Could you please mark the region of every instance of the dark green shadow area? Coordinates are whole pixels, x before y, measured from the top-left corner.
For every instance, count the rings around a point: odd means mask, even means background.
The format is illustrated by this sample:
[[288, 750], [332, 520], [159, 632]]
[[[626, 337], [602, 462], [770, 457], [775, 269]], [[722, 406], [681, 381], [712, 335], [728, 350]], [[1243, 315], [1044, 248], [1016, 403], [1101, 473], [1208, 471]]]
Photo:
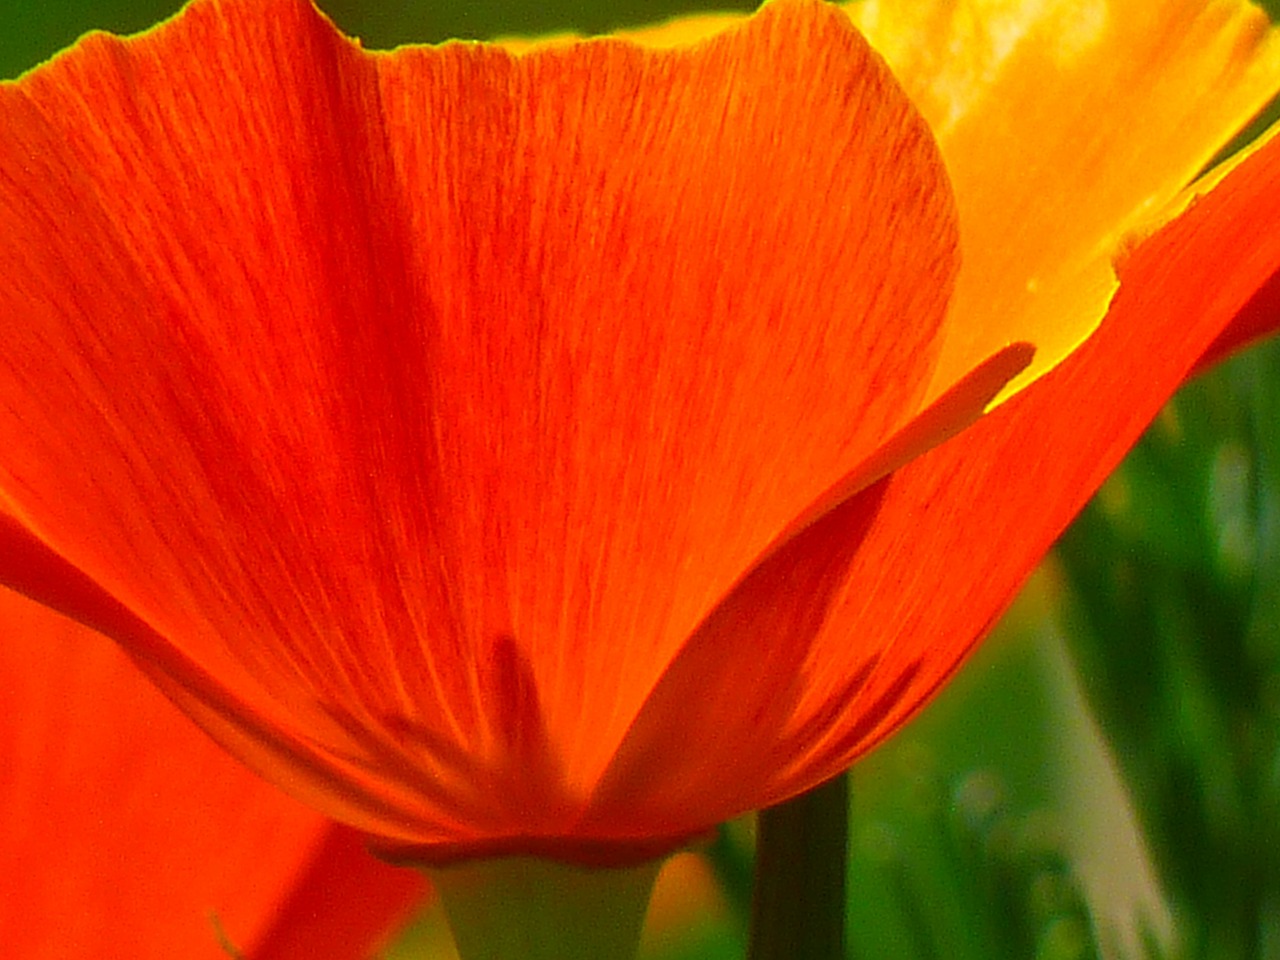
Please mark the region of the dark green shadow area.
[[0, 78], [13, 78], [75, 42], [78, 37], [91, 30], [100, 29], [116, 33], [133, 33], [146, 29], [175, 12], [182, 4], [173, 0], [9, 0], [0, 4]]
[[[625, 0], [619, 3], [566, 0], [449, 0], [439, 3], [428, 0], [321, 0], [320, 5], [347, 34], [360, 37], [367, 47], [378, 49], [416, 42], [437, 42], [452, 38], [483, 39], [501, 35], [533, 35], [569, 29], [585, 33], [605, 32], [619, 27], [660, 21], [690, 10], [754, 9], [752, 0], [707, 0], [693, 5], [686, 0]], [[177, 0], [10, 0], [0, 4], [0, 78], [13, 78], [74, 43], [82, 34], [95, 29], [126, 35], [144, 30], [175, 13], [183, 5]]]
[[660, 21], [691, 10], [753, 9], [757, 5], [749, 0], [708, 0], [694, 4], [684, 0], [627, 0], [621, 3], [526, 0], [477, 0], [465, 3], [431, 3], [420, 0], [391, 0], [374, 4], [364, 0], [322, 0], [321, 5], [347, 32], [360, 37], [370, 48], [385, 48], [408, 42], [436, 42], [451, 38], [483, 39], [504, 35], [535, 35], [569, 29], [588, 34]]

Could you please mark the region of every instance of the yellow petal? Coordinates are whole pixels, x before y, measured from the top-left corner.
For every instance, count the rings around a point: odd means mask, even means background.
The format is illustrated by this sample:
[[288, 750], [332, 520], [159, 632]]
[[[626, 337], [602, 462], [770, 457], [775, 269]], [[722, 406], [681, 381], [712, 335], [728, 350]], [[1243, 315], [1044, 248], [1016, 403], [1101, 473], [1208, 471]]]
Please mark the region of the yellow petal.
[[1036, 361], [999, 396], [998, 403], [1059, 362], [1098, 326], [1116, 286], [1111, 263], [1127, 233], [1156, 218], [1219, 149], [1266, 102], [1280, 79], [1280, 42], [1260, 9], [1236, 0], [980, 0], [866, 1], [846, 8], [920, 108], [938, 138], [958, 200], [963, 262], [930, 395], [934, 398], [979, 361], [1007, 343], [1023, 339], [1037, 344]]

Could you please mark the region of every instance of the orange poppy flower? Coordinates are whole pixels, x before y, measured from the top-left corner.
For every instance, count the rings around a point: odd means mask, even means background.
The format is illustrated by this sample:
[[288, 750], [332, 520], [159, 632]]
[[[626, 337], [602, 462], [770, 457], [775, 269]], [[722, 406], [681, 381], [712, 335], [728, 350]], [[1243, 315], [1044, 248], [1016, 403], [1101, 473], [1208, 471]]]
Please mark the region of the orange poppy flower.
[[1110, 265], [1128, 234], [1171, 216], [1181, 188], [1280, 82], [1278, 46], [1259, 16], [1234, 3], [1098, 3], [1093, 27], [1071, 33], [1023, 12], [1003, 25], [927, 7], [925, 56], [912, 59], [902, 17], [864, 8], [865, 27], [902, 74], [897, 80], [838, 8], [780, 0], [749, 19], [702, 19], [625, 39], [360, 51], [303, 0], [198, 0], [168, 24], [129, 42], [95, 36], [0, 93], [0, 324], [0, 579], [119, 640], [173, 700], [236, 756], [307, 803], [366, 832], [386, 855], [427, 862], [519, 852], [593, 864], [652, 858], [732, 815], [794, 796], [842, 769], [912, 714], [955, 668], [1144, 423], [1279, 266], [1280, 156], [1268, 146], [1123, 259], [1118, 294]]
[[335, 824], [286, 797], [228, 756], [168, 703], [114, 644], [11, 591], [0, 589], [0, 676], [4, 677], [5, 709], [0, 716], [0, 819], [0, 870], [10, 879], [0, 909], [6, 957], [175, 957], [224, 960], [229, 954], [220, 937], [255, 959], [323, 958], [363, 960], [422, 895], [425, 883], [417, 873], [392, 868], [370, 857], [355, 831]]

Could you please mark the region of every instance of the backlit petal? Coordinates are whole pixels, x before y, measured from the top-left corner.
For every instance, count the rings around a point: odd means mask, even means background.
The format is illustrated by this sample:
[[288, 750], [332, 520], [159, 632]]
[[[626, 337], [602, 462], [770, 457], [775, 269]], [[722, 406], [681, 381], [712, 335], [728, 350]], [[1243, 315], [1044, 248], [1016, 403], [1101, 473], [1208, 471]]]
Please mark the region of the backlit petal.
[[[8, 879], [0, 910], [6, 958], [184, 957], [225, 960], [218, 934], [257, 960], [310, 957], [359, 960], [381, 941], [425, 889], [420, 875], [373, 861], [349, 829], [332, 824], [249, 773], [165, 701], [114, 644], [10, 591], [0, 589], [0, 678], [6, 697], [0, 716], [0, 869]], [[316, 926], [315, 918], [284, 906], [314, 900], [329, 886], [318, 882], [321, 862], [332, 872], [361, 878], [361, 900], [327, 903], [327, 936], [308, 951], [259, 951], [264, 943], [294, 940]]]
[[[1049, 547], [1211, 345], [1242, 321], [1256, 334], [1280, 328], [1274, 293], [1280, 274], [1280, 139], [1275, 139], [1176, 220], [1132, 251], [1120, 265], [1120, 294], [1098, 333], [1059, 367], [948, 443], [912, 461], [886, 480], [830, 511], [750, 574], [693, 638], [656, 689], [597, 795], [596, 816], [608, 819], [628, 807], [636, 821], [658, 831], [694, 808], [721, 820], [751, 806], [781, 801], [836, 774], [904, 723], [936, 692], [995, 621]], [[666, 774], [660, 790], [644, 790], [645, 777], [660, 769]], [[698, 738], [680, 737], [680, 730], [699, 730]]]
[[[1280, 268], [1280, 138], [1274, 138], [1177, 219], [1124, 256], [1118, 263], [1119, 293], [1099, 332], [1058, 368], [953, 441], [910, 463], [887, 483], [880, 509], [849, 571], [843, 598], [834, 604], [822, 637], [810, 648], [809, 683], [792, 721], [798, 726], [823, 716], [872, 653], [876, 676], [846, 702], [838, 720], [822, 719], [829, 732], [825, 740], [809, 730], [810, 767], [800, 779], [806, 784], [820, 782], [896, 729], [938, 689], [1003, 611], [1044, 553], [1141, 434], [1164, 402], [1241, 318], [1255, 334], [1280, 328], [1275, 296]], [[894, 698], [885, 712], [868, 710], [890, 690]], [[879, 713], [871, 725], [860, 722], [869, 713]]]
[[[132, 42], [96, 37], [0, 93], [0, 511], [0, 578], [119, 640], [170, 697], [242, 760], [312, 804], [368, 832], [389, 855], [432, 860], [517, 852], [591, 862], [654, 856], [723, 818], [791, 795], [836, 772], [902, 723], [954, 670], [1055, 536], [1192, 366], [1268, 328], [1280, 250], [1268, 229], [1280, 214], [1274, 142], [1188, 207], [1179, 191], [1280, 78], [1276, 41], [1240, 3], [1158, 4], [1026, 5], [1005, 21], [987, 5], [919, 7], [910, 51], [894, 39], [909, 20], [868, 22], [941, 135], [943, 155], [883, 64], [830, 5], [780, 0], [753, 17], [700, 19], [621, 39], [362, 51], [301, 0], [199, 0], [174, 21]], [[1127, 236], [1131, 249], [1108, 320], [1078, 352], [1113, 293], [1111, 261]], [[971, 427], [1034, 355], [1035, 383]], [[950, 311], [957, 227], [942, 158], [959, 183], [960, 291]]]
[[846, 6], [924, 113], [940, 142], [959, 205], [963, 261], [932, 393], [938, 393], [994, 349], [1012, 340], [1031, 340], [1039, 348], [1033, 365], [1006, 390], [1006, 396], [1063, 359], [1100, 321], [1116, 285], [1111, 265], [1127, 232], [1163, 215], [1162, 211], [1271, 96], [1280, 80], [1280, 39], [1261, 10], [1238, 0], [976, 0], [972, 2], [867, 0]]
[[[146, 668], [215, 737], [310, 801], [384, 837], [457, 842], [567, 830], [667, 662], [748, 567], [805, 512], [899, 434], [926, 448], [930, 434], [913, 426], [932, 372], [955, 260], [952, 203], [932, 138], [884, 68], [837, 9], [787, 0], [691, 48], [647, 50], [616, 40], [536, 47], [524, 54], [470, 43], [366, 55], [300, 0], [200, 2], [169, 24], [124, 44], [99, 35], [0, 93], [0, 317], [8, 343], [0, 361], [0, 501], [21, 528], [22, 549], [52, 570], [60, 557], [102, 594], [77, 613], [146, 654]], [[928, 424], [942, 436], [979, 412], [947, 404]], [[2, 576], [34, 593], [29, 566], [10, 560]], [[1021, 346], [983, 371], [1005, 377], [1024, 362]]]

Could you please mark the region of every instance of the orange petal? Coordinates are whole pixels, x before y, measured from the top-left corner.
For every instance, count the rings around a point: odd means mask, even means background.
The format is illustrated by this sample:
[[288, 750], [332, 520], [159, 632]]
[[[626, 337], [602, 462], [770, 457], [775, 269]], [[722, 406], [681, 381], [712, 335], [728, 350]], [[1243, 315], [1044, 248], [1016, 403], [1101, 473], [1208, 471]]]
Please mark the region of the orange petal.
[[1042, 555], [1189, 372], [1242, 341], [1280, 328], [1280, 133], [1230, 173], [1197, 186], [1199, 200], [1180, 200], [1182, 217], [1129, 250], [1119, 267], [1122, 287], [1099, 333], [1060, 366], [947, 444], [913, 459], [878, 487], [838, 487], [817, 518], [751, 571], [690, 640], [656, 687], [597, 792], [588, 828], [629, 815], [652, 831], [671, 830], [692, 810], [704, 810], [709, 822], [798, 794], [837, 773], [899, 726], [937, 690], [999, 616]]
[[1260, 288], [1236, 317], [1232, 323], [1210, 346], [1197, 364], [1196, 372], [1206, 370], [1236, 352], [1271, 334], [1275, 330], [1280, 314], [1280, 275], [1276, 275]]
[[1164, 208], [1280, 86], [1280, 39], [1261, 10], [1241, 0], [1047, 0], [978, 0], [960, 5], [948, 0], [864, 0], [847, 8], [918, 105], [938, 137], [958, 199], [963, 257], [942, 354], [930, 392], [935, 396], [990, 352], [1014, 339], [1037, 343], [1037, 360], [1001, 396], [1006, 397], [1060, 361], [1098, 325], [1116, 286], [1111, 262], [1128, 232], [1161, 215]]
[[344, 935], [315, 943], [311, 952], [270, 952], [262, 957], [362, 958], [390, 931], [425, 887], [417, 874], [382, 865], [363, 851], [349, 830], [330, 823], [256, 778], [217, 747], [158, 694], [114, 644], [10, 591], [0, 589], [0, 670], [6, 694], [0, 718], [0, 870], [11, 879], [0, 905], [5, 957], [226, 957], [218, 932], [256, 958], [256, 944], [297, 936], [316, 919], [284, 906], [315, 900], [322, 892], [314, 863], [325, 861], [363, 879], [361, 902], [329, 902], [325, 924]]
[[[1192, 375], [1206, 370], [1236, 352], [1271, 334], [1276, 328], [1280, 314], [1280, 274], [1273, 277], [1257, 290], [1228, 326], [1218, 335], [1199, 360]], [[1266, 149], [1270, 139], [1278, 135], [1274, 131], [1255, 142], [1219, 166], [1185, 191], [1183, 203], [1190, 204], [1241, 165], [1248, 162], [1254, 153]]]
[[[912, 421], [931, 376], [955, 259], [951, 200], [931, 137], [884, 68], [839, 12], [819, 2], [785, 0], [691, 48], [644, 50], [615, 39], [535, 48], [523, 56], [473, 43], [366, 55], [300, 0], [195, 3], [175, 20], [132, 42], [97, 36], [0, 92], [0, 323], [0, 504], [45, 551], [84, 573], [158, 676], [211, 733], [324, 808], [394, 837], [464, 843], [513, 831], [564, 830], [672, 655], [747, 567], [806, 509]], [[11, 562], [2, 574], [27, 590], [24, 570]]]
[[414, 907], [419, 906], [430, 890], [424, 875], [420, 871], [392, 867], [370, 855], [358, 833], [337, 824], [330, 826], [288, 895], [280, 904], [272, 921], [257, 937], [247, 955], [254, 960], [304, 960], [334, 956], [364, 959], [373, 956]]
[[[436, 359], [441, 378], [475, 385], [439, 398], [436, 416], [457, 482], [446, 497], [486, 517], [488, 530], [462, 526], [452, 554], [489, 552], [487, 563], [462, 568], [466, 645], [484, 660], [495, 636], [509, 632], [526, 651], [548, 722], [567, 754], [571, 785], [586, 785], [597, 775], [658, 671], [718, 596], [801, 507], [896, 426], [917, 398], [950, 273], [945, 198], [930, 150], [887, 79], [837, 14], [818, 5], [780, 4], [689, 52], [641, 53], [615, 41], [554, 48], [526, 56], [510, 80], [531, 111], [512, 147], [501, 131], [511, 105], [494, 93], [485, 115], [445, 144], [435, 137], [406, 142], [400, 168], [437, 177], [439, 151], [500, 171], [511, 151], [547, 159], [470, 188], [468, 222], [423, 203], [412, 226], [450, 223], [440, 247], [419, 249], [451, 271], [441, 282], [440, 307], [457, 353]], [[434, 89], [439, 56], [424, 51], [385, 72], [391, 122], [429, 131], [440, 107], [408, 89]], [[539, 239], [535, 248], [502, 251], [504, 198], [514, 190], [533, 199], [523, 226]], [[884, 255], [910, 221], [920, 240], [890, 266]], [[475, 377], [476, 353], [504, 371], [498, 383]], [[811, 217], [815, 202], [842, 215]], [[876, 158], [901, 153], [890, 172]], [[471, 88], [488, 92], [491, 83], [476, 75]]]
[[[769, 739], [761, 731], [787, 731], [806, 679], [795, 671], [820, 633], [830, 604], [838, 596], [883, 495], [883, 485], [871, 485], [951, 435], [970, 425], [1007, 381], [1032, 358], [1024, 344], [1001, 353], [975, 371], [799, 516], [766, 558], [756, 564], [691, 637], [663, 675], [633, 723], [593, 796], [589, 817], [577, 826], [582, 833], [605, 829], [617, 822], [628, 822], [633, 830], [660, 836], [689, 832], [688, 811], [699, 811], [705, 827], [766, 803], [770, 785], [807, 752], [804, 736], [793, 731], [764, 750], [744, 750], [742, 745]], [[875, 662], [869, 654], [862, 665], [850, 671], [843, 701], [859, 689]]]
[[[794, 713], [791, 730], [808, 726], [809, 755], [803, 769], [794, 771], [781, 786], [783, 795], [801, 791], [843, 768], [903, 723], [938, 689], [1005, 609], [1036, 564], [1198, 362], [1244, 316], [1255, 334], [1263, 331], [1258, 303], [1273, 304], [1280, 262], [1280, 137], [1275, 137], [1187, 211], [1127, 254], [1117, 267], [1121, 286], [1107, 318], [1094, 336], [1060, 366], [953, 441], [912, 462], [889, 480], [879, 511], [850, 567], [843, 591], [800, 673], [811, 677]], [[853, 698], [845, 698], [849, 678], [865, 668], [869, 657], [875, 669]], [[1264, 319], [1269, 332], [1280, 328], [1280, 311], [1270, 310]]]

